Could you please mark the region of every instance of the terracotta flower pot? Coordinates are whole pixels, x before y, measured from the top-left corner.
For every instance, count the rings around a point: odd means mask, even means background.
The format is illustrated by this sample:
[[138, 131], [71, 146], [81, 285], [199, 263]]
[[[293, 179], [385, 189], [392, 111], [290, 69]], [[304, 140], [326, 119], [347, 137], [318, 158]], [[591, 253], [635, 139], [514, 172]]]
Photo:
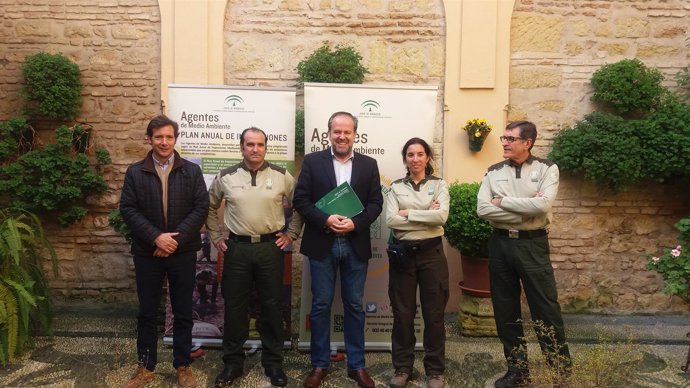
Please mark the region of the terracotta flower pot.
[[488, 258], [477, 258], [461, 254], [461, 266], [463, 274], [463, 281], [460, 282], [460, 289], [464, 294], [480, 297], [490, 297], [490, 286], [489, 279]]

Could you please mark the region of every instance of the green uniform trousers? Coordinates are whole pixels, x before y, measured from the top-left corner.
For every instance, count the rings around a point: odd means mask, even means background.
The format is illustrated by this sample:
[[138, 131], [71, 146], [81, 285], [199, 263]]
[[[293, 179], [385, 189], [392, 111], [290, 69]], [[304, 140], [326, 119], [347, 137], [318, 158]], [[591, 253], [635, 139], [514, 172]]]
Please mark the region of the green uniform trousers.
[[273, 241], [256, 243], [228, 241], [228, 250], [225, 252], [221, 285], [225, 303], [223, 345], [223, 360], [225, 365], [235, 368], [243, 368], [245, 357], [243, 346], [248, 338], [249, 330], [249, 322], [248, 307], [253, 287], [256, 287], [261, 308], [258, 328], [262, 345], [262, 356], [261, 360], [263, 368], [281, 368], [283, 359], [282, 352], [284, 337], [282, 309], [283, 287], [284, 253]]
[[[550, 364], [563, 368], [569, 368], [571, 362], [568, 347], [566, 343], [564, 326], [558, 299], [554, 274], [549, 255], [548, 236], [515, 239], [494, 232], [489, 241], [489, 255], [490, 287], [498, 335], [503, 345], [505, 356], [511, 369], [519, 370], [527, 368], [527, 355], [523, 328], [520, 296], [522, 288], [524, 289], [539, 343]], [[539, 330], [540, 326], [549, 330]]]

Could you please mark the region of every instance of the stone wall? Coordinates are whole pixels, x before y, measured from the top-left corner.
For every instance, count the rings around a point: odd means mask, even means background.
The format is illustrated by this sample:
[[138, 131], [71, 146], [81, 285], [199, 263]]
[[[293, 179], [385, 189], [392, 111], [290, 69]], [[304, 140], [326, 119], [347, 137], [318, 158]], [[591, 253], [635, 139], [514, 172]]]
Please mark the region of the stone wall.
[[46, 220], [47, 235], [55, 247], [60, 261], [60, 279], [50, 281], [58, 295], [87, 296], [134, 297], [134, 283], [131, 259], [123, 239], [107, 226], [107, 213], [117, 205], [124, 172], [128, 164], [140, 158], [148, 149], [143, 139], [145, 125], [149, 119], [160, 112], [160, 16], [157, 0], [139, 0], [95, 1], [83, 0], [58, 1], [54, 0], [16, 1], [1, 0], [0, 8], [0, 120], [11, 118], [21, 112], [21, 66], [26, 56], [39, 52], [62, 53], [80, 66], [81, 71], [83, 110], [77, 121], [91, 124], [94, 128], [94, 140], [97, 146], [107, 148], [115, 164], [105, 169], [104, 176], [110, 187], [108, 194], [88, 200], [91, 206], [86, 218], [71, 228], [63, 229]]
[[[148, 150], [142, 134], [147, 120], [160, 111], [160, 15], [156, 0], [118, 0], [95, 2], [83, 0], [38, 0], [27, 2], [0, 0], [0, 121], [14, 116], [20, 107], [20, 67], [26, 55], [41, 51], [62, 52], [81, 66], [84, 85], [84, 109], [80, 120], [94, 125], [96, 142], [110, 151], [115, 164], [104, 173], [111, 189], [106, 195], [92, 199], [90, 213], [82, 222], [67, 230], [48, 224], [49, 234], [60, 256], [61, 278], [51, 282], [58, 294], [67, 296], [134, 297], [132, 264], [124, 241], [107, 227], [106, 215], [117, 203], [125, 167]], [[689, 64], [689, 51], [684, 45], [690, 23], [690, 5], [684, 0], [581, 1], [577, 0], [516, 0], [511, 35], [510, 120], [526, 118], [536, 122], [541, 130], [535, 153], [540, 156], [548, 154], [553, 136], [562, 126], [574, 123], [595, 107], [589, 102], [591, 74], [602, 65], [634, 56], [670, 75]], [[442, 0], [230, 0], [226, 9], [224, 63], [226, 84], [281, 87], [295, 85], [297, 63], [326, 41], [352, 45], [361, 53], [370, 72], [365, 82], [374, 83], [438, 85], [442, 92], [445, 71], [458, 71], [445, 68], [445, 26]], [[662, 284], [655, 274], [645, 270], [643, 253], [672, 244], [675, 234], [672, 224], [690, 209], [687, 197], [678, 186], [641, 185], [615, 197], [575, 177], [563, 177], [552, 234], [552, 251], [564, 308], [615, 311], [680, 311], [685, 306], [659, 293]], [[436, 150], [443, 139], [443, 115], [440, 102], [436, 130]]]
[[225, 55], [226, 83], [244, 85], [294, 86], [297, 75], [296, 68], [298, 63], [327, 41], [354, 47], [364, 57], [364, 65], [370, 70], [364, 82], [377, 83], [441, 85], [445, 69], [445, 25], [441, 0], [309, 0], [255, 1], [242, 0], [229, 2], [226, 18], [225, 37], [226, 46]]
[[[553, 137], [563, 126], [570, 126], [596, 108], [589, 100], [592, 93], [590, 82], [591, 74], [605, 64], [635, 57], [665, 73], [667, 86], [674, 87], [673, 75], [690, 63], [690, 51], [683, 42], [690, 34], [690, 4], [686, 1], [572, 1], [516, 0], [511, 29], [511, 62], [509, 120], [528, 119], [537, 123], [541, 133], [534, 150], [538, 156], [547, 156]], [[677, 232], [672, 225], [690, 210], [690, 199], [681, 187], [651, 183], [635, 187], [622, 194], [613, 195], [577, 178], [562, 177], [560, 193], [555, 208], [555, 220], [552, 232], [552, 256], [559, 286], [560, 297], [566, 310], [639, 311], [683, 311], [687, 308], [678, 300], [659, 293], [663, 283], [655, 273], [644, 269], [645, 253], [654, 253], [673, 245]]]

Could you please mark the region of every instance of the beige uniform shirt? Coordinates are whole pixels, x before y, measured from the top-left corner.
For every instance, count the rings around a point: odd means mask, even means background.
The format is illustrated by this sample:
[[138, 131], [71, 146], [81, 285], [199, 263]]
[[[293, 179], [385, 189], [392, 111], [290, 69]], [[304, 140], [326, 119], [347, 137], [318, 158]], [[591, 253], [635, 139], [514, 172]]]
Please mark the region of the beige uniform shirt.
[[[558, 191], [559, 181], [559, 170], [557, 164], [545, 159], [540, 159], [531, 155], [521, 166], [516, 166], [509, 160], [493, 165], [489, 168], [482, 181], [478, 196], [477, 213], [480, 218], [487, 220], [496, 228], [504, 229], [533, 230], [546, 228], [550, 225], [552, 217], [552, 207]], [[492, 198], [502, 198], [500, 207], [494, 206], [491, 202]]]
[[295, 184], [294, 178], [286, 169], [266, 162], [255, 172], [250, 171], [242, 161], [219, 172], [215, 178], [209, 190], [209, 210], [206, 225], [214, 244], [223, 239], [222, 229], [218, 221], [217, 210], [225, 199], [225, 208], [223, 218], [225, 226], [231, 233], [242, 236], [258, 236], [279, 231], [285, 227], [285, 215], [284, 200], [291, 208]]
[[[435, 176], [429, 176], [417, 185], [408, 177], [394, 181], [386, 195], [386, 209], [385, 214], [387, 225], [393, 232], [395, 238], [399, 240], [419, 240], [441, 236], [445, 233], [443, 228], [448, 216], [450, 199], [447, 182]], [[397, 213], [402, 209], [409, 209], [409, 217], [402, 217]], [[438, 209], [429, 209], [434, 199], [440, 204]]]

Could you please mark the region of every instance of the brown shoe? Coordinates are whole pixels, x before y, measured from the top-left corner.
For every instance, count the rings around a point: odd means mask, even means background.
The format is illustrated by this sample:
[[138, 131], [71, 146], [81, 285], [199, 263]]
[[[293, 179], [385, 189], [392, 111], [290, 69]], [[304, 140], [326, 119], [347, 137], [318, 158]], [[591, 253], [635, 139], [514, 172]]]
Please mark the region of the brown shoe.
[[363, 368], [356, 370], [348, 370], [348, 377], [356, 381], [359, 387], [364, 388], [375, 388], [375, 384], [369, 375], [365, 368]]
[[189, 388], [196, 386], [196, 382], [194, 376], [190, 367], [188, 366], [182, 366], [177, 368], [176, 369], [177, 373], [178, 385], [182, 387]]
[[443, 388], [444, 386], [444, 379], [443, 375], [435, 374], [437, 375], [429, 375], [427, 378], [427, 387], [430, 388]]
[[408, 373], [404, 371], [396, 371], [390, 381], [389, 386], [391, 388], [404, 388], [410, 380], [412, 376]]
[[125, 384], [124, 388], [142, 388], [146, 385], [154, 380], [156, 376], [155, 373], [149, 370], [142, 366], [139, 366], [128, 382]]
[[313, 368], [307, 377], [304, 382], [304, 388], [318, 388], [321, 383], [328, 373], [327, 369], [323, 368]]

